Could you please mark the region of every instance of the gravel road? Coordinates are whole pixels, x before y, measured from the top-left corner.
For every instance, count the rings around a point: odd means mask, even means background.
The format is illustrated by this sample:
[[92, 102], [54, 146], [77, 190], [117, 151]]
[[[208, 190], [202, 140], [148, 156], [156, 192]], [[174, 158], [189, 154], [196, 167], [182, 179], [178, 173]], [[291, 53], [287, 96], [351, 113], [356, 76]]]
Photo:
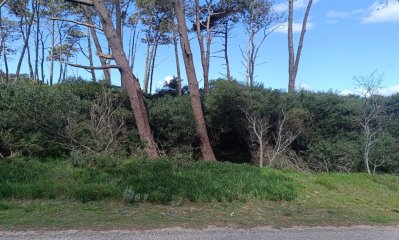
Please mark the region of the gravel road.
[[341, 227], [337, 228], [331, 227], [304, 228], [300, 227], [279, 230], [270, 228], [235, 229], [225, 228], [216, 228], [212, 227], [200, 230], [176, 228], [172, 228], [159, 230], [133, 231], [124, 231], [120, 230], [110, 231], [48, 231], [4, 232], [0, 232], [0, 240], [34, 240], [36, 239], [45, 240], [109, 240], [113, 239], [122, 240], [177, 240], [195, 239], [202, 240], [255, 240], [259, 239], [274, 240], [295, 240], [299, 239], [310, 240], [393, 240], [399, 240], [399, 227], [378, 227], [358, 226], [356, 227]]

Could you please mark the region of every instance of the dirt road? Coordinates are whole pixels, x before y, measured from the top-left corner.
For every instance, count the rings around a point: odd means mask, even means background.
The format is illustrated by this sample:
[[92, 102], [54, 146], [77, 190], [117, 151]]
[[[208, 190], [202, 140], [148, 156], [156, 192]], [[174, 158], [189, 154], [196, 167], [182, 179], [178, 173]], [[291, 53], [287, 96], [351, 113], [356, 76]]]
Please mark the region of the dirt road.
[[379, 227], [359, 226], [357, 227], [339, 227], [341, 228], [329, 227], [305, 228], [300, 227], [285, 229], [276, 229], [264, 227], [260, 228], [244, 229], [217, 228], [213, 227], [200, 230], [176, 228], [172, 228], [159, 230], [131, 231], [116, 230], [112, 231], [77, 231], [73, 230], [67, 231], [42, 231], [0, 232], [0, 240], [51, 240], [107, 240], [111, 239], [126, 240], [184, 240], [188, 239], [209, 240], [256, 240], [260, 239], [275, 240], [295, 240], [299, 239], [314, 240], [378, 240], [399, 240], [399, 227]]

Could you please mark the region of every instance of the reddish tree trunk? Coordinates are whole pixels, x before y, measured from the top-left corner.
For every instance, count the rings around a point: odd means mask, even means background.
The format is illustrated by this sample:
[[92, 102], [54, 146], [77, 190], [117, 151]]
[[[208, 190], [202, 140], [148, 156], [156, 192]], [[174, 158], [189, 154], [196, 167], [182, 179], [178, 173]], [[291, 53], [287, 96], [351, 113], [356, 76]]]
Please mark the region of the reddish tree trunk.
[[216, 159], [210, 143], [203, 114], [200, 97], [200, 94], [194, 66], [192, 53], [187, 32], [184, 9], [183, 10], [182, 0], [172, 0], [172, 2], [178, 22], [178, 27], [180, 35], [180, 42], [187, 75], [189, 83], [190, 94], [191, 104], [194, 116], [197, 126], [197, 131], [200, 138], [200, 146], [201, 150], [204, 160], [212, 161], [216, 161]]
[[121, 41], [113, 25], [113, 22], [110, 14], [105, 5], [104, 0], [93, 0], [94, 6], [100, 17], [105, 35], [112, 52], [113, 57], [119, 68], [122, 78], [124, 82], [124, 86], [128, 93], [133, 110], [140, 138], [145, 144], [145, 150], [149, 157], [154, 158], [158, 157], [158, 150], [150, 129], [148, 118], [140, 88], [137, 79], [132, 72], [122, 46]]

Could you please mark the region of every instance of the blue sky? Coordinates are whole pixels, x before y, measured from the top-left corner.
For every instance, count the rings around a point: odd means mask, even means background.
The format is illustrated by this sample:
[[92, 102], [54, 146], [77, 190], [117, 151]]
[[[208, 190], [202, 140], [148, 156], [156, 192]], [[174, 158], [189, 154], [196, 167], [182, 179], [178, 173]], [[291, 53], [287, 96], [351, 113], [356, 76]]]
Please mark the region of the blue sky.
[[[317, 0], [313, 5], [308, 23], [309, 27], [305, 39], [297, 80], [297, 87], [318, 91], [334, 90], [346, 93], [355, 91], [353, 76], [368, 75], [377, 69], [379, 74], [384, 74], [384, 85], [386, 93], [395, 91], [399, 92], [399, 4], [394, 0], [389, 5], [382, 9], [376, 0]], [[287, 36], [285, 28], [271, 34], [262, 47], [258, 62], [264, 64], [257, 66], [255, 73], [257, 82], [262, 84], [266, 87], [281, 89], [287, 89], [288, 79], [288, 63]], [[239, 46], [245, 48], [245, 36], [241, 35], [242, 29], [238, 27], [236, 31], [236, 37], [230, 40], [232, 75], [240, 81], [246, 80], [242, 73], [246, 70], [242, 67]], [[173, 54], [162, 55], [168, 59], [160, 64], [157, 73], [157, 79], [162, 79], [166, 76], [174, 74]], [[223, 61], [214, 57], [211, 61], [210, 75], [211, 79], [220, 77], [220, 72], [224, 73]], [[307, 0], [298, 0], [293, 20], [299, 24], [302, 20]], [[197, 75], [201, 80], [201, 70], [196, 39], [192, 39], [192, 46], [196, 57]], [[287, 6], [287, 1], [276, 1], [276, 9], [285, 10]], [[215, 43], [212, 48], [216, 52], [220, 47]], [[297, 40], [299, 33], [295, 35]], [[166, 50], [170, 52], [172, 48]]]
[[[353, 76], [368, 75], [376, 70], [384, 76], [384, 93], [399, 92], [399, 3], [395, 0], [390, 0], [390, 4], [382, 9], [377, 0], [314, 0], [309, 19], [297, 80], [297, 87], [318, 91], [332, 90], [347, 93], [356, 91], [353, 82]], [[258, 65], [255, 71], [256, 82], [261, 83], [266, 87], [287, 90], [288, 78], [288, 58], [286, 29], [282, 28], [270, 35], [261, 49], [260, 55], [257, 61], [264, 64]], [[245, 80], [240, 47], [245, 49], [246, 39], [241, 26], [235, 29], [235, 37], [230, 40], [230, 56], [232, 75], [241, 82]], [[159, 51], [154, 77], [155, 87], [160, 87], [166, 76], [176, 75], [174, 55], [172, 46], [162, 46]], [[141, 43], [137, 57], [134, 72], [139, 78], [143, 79], [145, 59], [145, 45]], [[219, 78], [225, 72], [222, 59], [211, 58], [210, 79]], [[201, 86], [203, 86], [198, 43], [193, 34], [191, 44], [194, 55], [197, 75]], [[298, 0], [295, 5], [294, 20], [299, 25], [302, 20], [307, 0]], [[287, 0], [276, 0], [275, 9], [279, 11], [287, 10]], [[80, 75], [89, 79], [88, 73], [84, 70], [70, 70], [70, 75]], [[215, 39], [212, 49], [213, 53], [220, 49], [219, 39]], [[119, 73], [113, 69], [113, 83], [119, 84]], [[82, 64], [86, 61], [83, 57], [79, 56], [72, 60]], [[183, 63], [181, 59], [183, 78], [186, 79]], [[128, 36], [128, 29], [126, 29], [124, 34]], [[300, 33], [295, 33], [296, 40]], [[127, 47], [127, 38], [124, 43]], [[10, 71], [15, 71], [12, 67]], [[27, 68], [22, 70], [27, 72]], [[96, 73], [100, 75], [101, 71]]]

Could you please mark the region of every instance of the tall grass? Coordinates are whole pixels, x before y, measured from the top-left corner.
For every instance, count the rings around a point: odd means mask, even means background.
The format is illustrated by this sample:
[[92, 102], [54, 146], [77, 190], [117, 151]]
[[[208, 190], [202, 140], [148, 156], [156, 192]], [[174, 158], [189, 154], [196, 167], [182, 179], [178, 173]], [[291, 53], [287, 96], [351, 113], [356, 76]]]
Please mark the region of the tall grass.
[[208, 202], [219, 201], [232, 201], [236, 200], [245, 201], [251, 199], [286, 200], [292, 200], [296, 198], [295, 181], [276, 171], [263, 172], [254, 166], [228, 163], [182, 162], [170, 160], [141, 160], [133, 159], [121, 161], [110, 157], [109, 161], [116, 161], [121, 164], [113, 168], [79, 167], [74, 167], [64, 160], [46, 161], [41, 161], [37, 159], [14, 159], [0, 162], [0, 199], [70, 199], [84, 202], [100, 200], [107, 198], [122, 199], [122, 192], [127, 186], [131, 186], [135, 193], [148, 195], [148, 202], [167, 203], [173, 201]]

